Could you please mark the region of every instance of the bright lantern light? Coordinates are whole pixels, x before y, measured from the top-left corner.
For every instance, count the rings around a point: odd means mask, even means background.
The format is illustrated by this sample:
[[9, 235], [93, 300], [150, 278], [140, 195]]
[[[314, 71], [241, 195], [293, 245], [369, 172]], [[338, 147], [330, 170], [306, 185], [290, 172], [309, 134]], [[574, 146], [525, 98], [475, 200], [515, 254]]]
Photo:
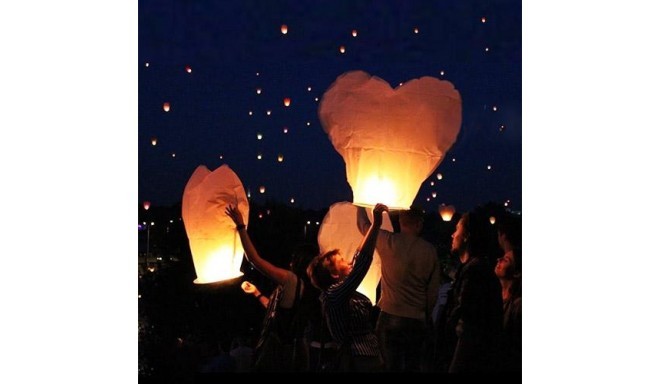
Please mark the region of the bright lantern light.
[[283, 162], [284, 158], [285, 157], [281, 154], [279, 154], [277, 158], [278, 163], [279, 162]]
[[283, 24], [281, 27], [281, 32], [282, 34], [286, 34], [288, 33], [288, 29], [287, 25]]
[[437, 196], [437, 192], [432, 192], [432, 194], [431, 194], [433, 198], [436, 198]]
[[194, 284], [205, 284], [235, 278], [241, 276], [240, 268], [244, 252], [234, 223], [225, 213], [225, 208], [229, 205], [237, 206], [242, 214], [244, 222], [248, 224], [249, 214], [249, 206], [243, 185], [237, 175], [226, 165], [221, 166], [211, 173], [205, 165], [199, 165], [191, 176], [184, 190], [182, 202], [182, 216], [192, 255], [197, 278]]
[[151, 142], [152, 146], [156, 146], [157, 144], [157, 139], [156, 137], [152, 137], [151, 140]]
[[481, 20], [482, 23], [485, 23], [486, 21], [486, 17], [482, 17]]
[[438, 180], [442, 180], [443, 176], [441, 173], [437, 173], [436, 177], [437, 177]]
[[414, 30], [413, 30], [415, 34], [418, 34], [419, 33], [419, 29], [418, 28], [414, 28]]
[[286, 133], [284, 134], [288, 133], [288, 128], [286, 127], [283, 128], [283, 133]]
[[143, 207], [145, 210], [149, 210], [150, 206], [150, 201], [144, 201], [143, 203]]
[[291, 99], [287, 97], [288, 98], [284, 98], [283, 102], [284, 106], [288, 107], [290, 105], [291, 101]]
[[339, 50], [341, 54], [345, 53], [346, 50], [344, 46], [340, 46]]
[[260, 140], [262, 139], [263, 135], [260, 133], [257, 134], [257, 139]]
[[259, 192], [263, 194], [263, 192], [264, 194], [266, 190], [265, 186], [260, 186], [259, 191]]
[[257, 88], [256, 91], [257, 94], [261, 94], [262, 91], [261, 88]]
[[357, 30], [353, 29], [355, 30], [352, 30], [352, 35], [353, 37], [357, 37]]
[[186, 66], [185, 69], [187, 73], [191, 73], [192, 71], [191, 67], [190, 66]]
[[169, 112], [170, 110], [170, 103], [168, 102], [164, 102], [163, 105], [163, 109], [165, 112]]
[[450, 82], [431, 77], [425, 77], [409, 81], [395, 90], [385, 81], [361, 71], [352, 71], [339, 76], [325, 93], [319, 106], [319, 118], [334, 147], [343, 158], [346, 165], [346, 176], [353, 192], [353, 203], [357, 205], [373, 206], [377, 203], [384, 203], [392, 209], [409, 209], [417, 194], [421, 185], [438, 166], [455, 141], [461, 125], [461, 99], [459, 93]]
[[496, 222], [496, 218], [493, 216], [492, 215], [489, 219], [490, 224], [494, 225]]
[[[340, 254], [346, 261], [351, 262], [357, 248], [361, 243], [364, 237], [358, 229], [356, 224], [358, 208], [349, 202], [340, 202], [332, 205], [325, 216], [320, 225], [318, 235], [318, 242], [321, 254], [328, 251], [336, 248], [340, 250]], [[365, 295], [374, 303], [376, 302], [376, 289], [380, 280], [381, 274], [381, 260], [377, 251], [375, 251], [371, 265], [365, 277], [357, 289], [357, 291]], [[383, 222], [381, 226], [382, 230], [393, 232], [393, 230], [389, 215], [383, 213]], [[373, 218], [371, 210], [367, 209], [369, 218], [373, 223]], [[312, 223], [308, 220], [307, 224]]]
[[438, 209], [438, 211], [443, 221], [447, 221], [445, 222], [451, 221], [455, 213], [455, 209], [454, 206], [441, 204]]

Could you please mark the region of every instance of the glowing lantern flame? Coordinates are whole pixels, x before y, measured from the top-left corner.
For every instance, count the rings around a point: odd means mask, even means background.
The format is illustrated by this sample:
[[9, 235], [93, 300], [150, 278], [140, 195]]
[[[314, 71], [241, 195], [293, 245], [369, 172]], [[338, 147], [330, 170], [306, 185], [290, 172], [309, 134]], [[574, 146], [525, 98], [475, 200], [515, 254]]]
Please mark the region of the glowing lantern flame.
[[392, 209], [409, 209], [421, 185], [439, 165], [446, 153], [456, 140], [461, 125], [461, 102], [460, 95], [450, 82], [431, 77], [424, 77], [412, 80], [394, 90], [384, 80], [361, 71], [353, 71], [340, 75], [325, 93], [319, 107], [319, 118], [334, 147], [345, 161], [347, 179], [353, 191], [353, 204], [372, 206], [381, 201]]
[[263, 138], [263, 135], [260, 133], [257, 134], [257, 139], [260, 140]]
[[284, 134], [288, 133], [288, 128], [286, 127], [283, 128], [283, 133], [286, 133]]
[[417, 34], [419, 33], [419, 29], [418, 28], [414, 28], [414, 33]]
[[438, 180], [442, 180], [443, 176], [441, 173], [437, 173], [436, 177], [437, 177]]
[[156, 146], [157, 144], [157, 139], [156, 137], [152, 137], [151, 140], [151, 142], [152, 146]]
[[260, 186], [259, 191], [259, 192], [263, 194], [263, 192], [264, 194], [266, 190], [265, 186]]
[[481, 20], [482, 23], [485, 23], [486, 21], [486, 17], [482, 17]]
[[191, 67], [190, 66], [186, 66], [185, 69], [187, 73], [191, 73], [192, 71]]
[[244, 216], [244, 222], [248, 224], [249, 212], [249, 206], [243, 185], [237, 175], [226, 165], [221, 166], [211, 173], [205, 165], [199, 165], [191, 176], [184, 190], [182, 202], [182, 216], [192, 255], [197, 278], [194, 284], [204, 284], [231, 279], [241, 276], [240, 268], [243, 256], [243, 249], [233, 221], [225, 213], [225, 208], [229, 205], [238, 206], [239, 210]]
[[493, 216], [492, 215], [489, 219], [490, 224], [493, 225], [496, 223], [496, 218]]
[[[340, 202], [334, 204], [330, 207], [319, 228], [318, 237], [318, 242], [321, 253], [337, 248], [344, 259], [350, 262], [357, 248], [361, 243], [364, 237], [360, 232], [356, 224], [357, 218], [358, 208], [349, 202]], [[357, 289], [357, 291], [365, 295], [374, 303], [376, 302], [376, 289], [380, 280], [381, 274], [381, 261], [378, 253], [376, 250], [369, 271]], [[384, 214], [381, 229], [393, 232], [391, 221], [388, 215]], [[367, 208], [369, 219], [373, 221], [372, 212]]]
[[287, 25], [283, 24], [281, 27], [281, 32], [282, 34], [286, 34], [288, 33], [288, 29]]
[[284, 158], [285, 157], [281, 154], [279, 154], [277, 159], [279, 163], [280, 162], [283, 162]]
[[344, 46], [340, 46], [339, 50], [341, 54], [345, 53], [346, 50]]
[[165, 112], [169, 112], [170, 110], [170, 103], [168, 102], [164, 102], [163, 105], [163, 109]]
[[256, 91], [257, 94], [261, 94], [262, 91], [261, 88], [257, 88]]
[[288, 107], [290, 105], [291, 101], [291, 99], [287, 97], [288, 98], [284, 98], [283, 102], [284, 106]]
[[353, 37], [357, 37], [357, 30], [353, 29], [355, 30], [352, 30], [352, 35]]
[[443, 221], [447, 221], [445, 222], [451, 221], [455, 213], [455, 209], [454, 206], [450, 205], [445, 205], [443, 204], [439, 206], [439, 213]]
[[435, 198], [437, 197], [437, 192], [432, 192], [432, 197]]
[[143, 207], [145, 210], [149, 210], [150, 206], [150, 201], [144, 201], [143, 203]]

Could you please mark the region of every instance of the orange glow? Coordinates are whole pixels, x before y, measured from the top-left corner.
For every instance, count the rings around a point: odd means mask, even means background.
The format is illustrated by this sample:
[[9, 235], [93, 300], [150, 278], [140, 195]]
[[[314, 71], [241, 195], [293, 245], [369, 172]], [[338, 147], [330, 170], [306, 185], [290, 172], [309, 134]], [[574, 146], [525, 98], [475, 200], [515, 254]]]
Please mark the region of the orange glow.
[[283, 24], [281, 27], [281, 33], [285, 35], [286, 34], [288, 33], [288, 29], [287, 25]]
[[443, 221], [451, 221], [455, 213], [455, 209], [454, 206], [441, 204], [439, 207], [439, 213]]
[[496, 218], [493, 216], [492, 215], [489, 219], [490, 224], [494, 225], [496, 222]]
[[165, 112], [169, 112], [170, 110], [170, 103], [168, 102], [164, 102], [163, 105], [163, 109]]
[[283, 102], [284, 106], [288, 107], [290, 105], [291, 101], [291, 99], [287, 97], [288, 98], [284, 98]]
[[284, 156], [281, 154], [279, 154], [277, 158], [278, 163], [279, 162], [283, 162], [284, 160]]
[[150, 201], [144, 201], [143, 203], [143, 207], [145, 210], [149, 210], [150, 206]]
[[242, 183], [236, 174], [226, 164], [211, 172], [205, 166], [201, 165], [195, 171], [189, 180], [184, 190], [182, 204], [182, 215], [186, 233], [188, 237], [194, 265], [197, 277], [194, 284], [205, 284], [235, 278], [242, 275], [240, 269], [244, 252], [234, 224], [224, 212], [228, 205], [238, 206], [245, 223], [248, 224], [249, 216], [249, 206]]

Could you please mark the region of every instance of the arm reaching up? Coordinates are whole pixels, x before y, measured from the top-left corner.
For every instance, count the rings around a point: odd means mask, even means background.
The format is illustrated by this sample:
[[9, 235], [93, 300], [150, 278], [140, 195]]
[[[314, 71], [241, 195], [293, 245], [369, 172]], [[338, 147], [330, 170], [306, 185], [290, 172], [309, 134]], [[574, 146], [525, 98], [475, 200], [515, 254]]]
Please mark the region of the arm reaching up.
[[275, 266], [261, 257], [252, 243], [245, 226], [242, 216], [236, 207], [229, 205], [225, 211], [226, 215], [229, 216], [236, 225], [247, 259], [251, 263], [262, 273], [272, 280], [279, 284], [284, 284], [286, 280], [288, 271], [284, 269]]

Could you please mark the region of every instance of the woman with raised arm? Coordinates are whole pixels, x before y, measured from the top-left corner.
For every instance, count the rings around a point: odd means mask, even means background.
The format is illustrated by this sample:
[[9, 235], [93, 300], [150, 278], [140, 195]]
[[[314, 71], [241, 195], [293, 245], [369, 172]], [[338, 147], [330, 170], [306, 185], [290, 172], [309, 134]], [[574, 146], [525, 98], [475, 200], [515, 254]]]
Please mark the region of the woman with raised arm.
[[226, 213], [235, 223], [248, 261], [258, 270], [275, 283], [277, 287], [269, 297], [264, 296], [257, 287], [247, 281], [242, 284], [243, 292], [253, 295], [267, 309], [265, 315], [260, 338], [256, 347], [255, 371], [307, 371], [309, 367], [309, 350], [304, 335], [314, 305], [318, 306], [318, 292], [309, 282], [305, 272], [309, 263], [318, 253], [317, 247], [310, 245], [299, 246], [294, 252], [290, 264], [291, 269], [279, 268], [260, 256], [249, 237], [243, 218], [238, 209], [230, 205], [226, 209]]

